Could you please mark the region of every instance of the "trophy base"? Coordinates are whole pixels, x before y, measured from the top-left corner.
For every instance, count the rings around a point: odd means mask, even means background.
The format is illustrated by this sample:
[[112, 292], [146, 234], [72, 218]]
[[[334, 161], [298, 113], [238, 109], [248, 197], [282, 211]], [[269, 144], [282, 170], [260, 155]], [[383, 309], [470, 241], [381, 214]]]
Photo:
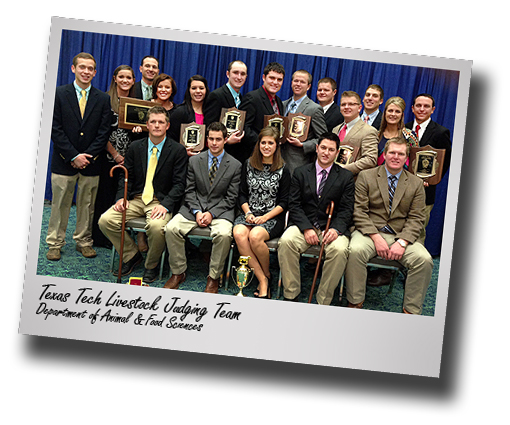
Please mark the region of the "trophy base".
[[241, 290], [236, 296], [245, 297], [245, 296], [242, 292]]

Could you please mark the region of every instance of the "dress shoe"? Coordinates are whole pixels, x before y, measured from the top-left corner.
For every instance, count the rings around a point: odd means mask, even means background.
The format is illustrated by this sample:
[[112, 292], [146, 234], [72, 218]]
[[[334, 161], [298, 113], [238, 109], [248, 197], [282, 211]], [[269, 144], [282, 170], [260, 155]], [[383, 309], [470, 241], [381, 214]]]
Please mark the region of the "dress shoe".
[[370, 286], [376, 286], [374, 287], [381, 286], [390, 285], [393, 274], [393, 270], [383, 269], [376, 269], [369, 272], [367, 276], [367, 284]]
[[186, 277], [186, 273], [181, 273], [183, 274], [172, 274], [172, 275], [167, 281], [164, 286], [164, 288], [169, 289], [178, 289], [180, 284], [184, 281]]
[[207, 278], [207, 282], [206, 287], [204, 292], [207, 293], [213, 293], [217, 294], [218, 293], [219, 283], [219, 279], [214, 279], [209, 276]]
[[286, 301], [294, 302], [298, 302], [298, 299], [299, 295], [297, 296], [296, 297], [291, 299], [292, 298], [288, 298], [284, 297], [283, 300]]
[[148, 250], [147, 238], [146, 234], [142, 232], [138, 232], [137, 235], [137, 242], [138, 248], [140, 252], [147, 252]]
[[145, 268], [144, 274], [143, 277], [143, 282], [146, 283], [151, 283], [155, 281], [158, 275], [158, 267], [154, 267], [156, 268], [150, 269]]
[[60, 248], [58, 248], [52, 247], [54, 248], [49, 248], [49, 249], [46, 255], [47, 259], [51, 261], [57, 261], [61, 259], [61, 252]]
[[85, 258], [93, 258], [97, 256], [97, 254], [95, 250], [90, 246], [76, 246], [76, 250], [82, 254]]
[[356, 304], [353, 304], [349, 302], [348, 304], [348, 308], [362, 309], [364, 301], [361, 302]]
[[[122, 264], [121, 275], [121, 276], [125, 276], [131, 274], [134, 268], [144, 260], [142, 256], [138, 251], [133, 258], [132, 258], [128, 261]], [[113, 273], [116, 274], [118, 273]]]

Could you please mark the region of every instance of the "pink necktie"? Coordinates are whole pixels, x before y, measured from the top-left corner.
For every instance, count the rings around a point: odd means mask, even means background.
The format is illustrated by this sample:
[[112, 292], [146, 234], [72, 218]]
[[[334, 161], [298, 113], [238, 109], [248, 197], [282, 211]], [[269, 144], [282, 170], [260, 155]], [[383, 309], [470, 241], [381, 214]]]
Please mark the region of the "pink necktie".
[[346, 135], [346, 123], [341, 129], [339, 133], [339, 138], [342, 143]]

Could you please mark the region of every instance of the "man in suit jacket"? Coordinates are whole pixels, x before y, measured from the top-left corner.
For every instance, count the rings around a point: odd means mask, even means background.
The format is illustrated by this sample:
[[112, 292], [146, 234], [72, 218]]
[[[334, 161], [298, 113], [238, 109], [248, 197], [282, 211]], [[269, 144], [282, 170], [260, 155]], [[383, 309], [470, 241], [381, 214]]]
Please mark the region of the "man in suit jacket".
[[338, 126], [333, 129], [333, 133], [338, 134], [342, 145], [347, 145], [360, 148], [353, 163], [342, 166], [351, 172], [356, 176], [361, 170], [372, 168], [377, 165], [378, 143], [377, 134], [377, 130], [373, 127], [365, 123], [361, 120], [359, 115], [361, 111], [361, 98], [355, 91], [346, 91], [342, 93], [340, 104], [342, 114], [345, 120], [344, 124]]
[[282, 155], [287, 167], [291, 173], [299, 166], [304, 165], [313, 161], [316, 149], [318, 138], [327, 131], [326, 124], [322, 107], [311, 100], [307, 95], [307, 91], [310, 89], [312, 81], [312, 75], [305, 70], [297, 70], [292, 76], [291, 86], [293, 93], [292, 97], [283, 102], [283, 106], [286, 116], [290, 113], [300, 113], [311, 117], [310, 127], [306, 141], [302, 142], [298, 139], [294, 137], [288, 137], [282, 144], [281, 148]]
[[[203, 111], [204, 115], [204, 124], [207, 126], [213, 122], [220, 122], [221, 112], [223, 108], [230, 108], [234, 107], [239, 109], [242, 98], [240, 91], [246, 81], [247, 75], [247, 67], [245, 63], [236, 59], [230, 63], [226, 73], [228, 80], [226, 84], [211, 92], [207, 98]], [[226, 151], [231, 155], [235, 157], [242, 157], [242, 151], [243, 147], [240, 143], [245, 132], [235, 132], [228, 137], [225, 147]]]
[[384, 91], [380, 86], [376, 84], [371, 84], [367, 89], [364, 96], [363, 101], [364, 109], [362, 114], [361, 119], [368, 124], [379, 130], [380, 128], [383, 113], [378, 109], [384, 100]]
[[340, 108], [334, 101], [334, 98], [337, 92], [337, 85], [335, 80], [329, 77], [325, 77], [318, 81], [317, 98], [319, 105], [323, 108], [327, 131], [330, 132], [337, 126], [343, 123], [344, 119], [341, 113]]
[[55, 261], [61, 259], [61, 249], [65, 244], [65, 237], [75, 186], [78, 182], [76, 205], [77, 222], [73, 238], [76, 243], [76, 248], [86, 258], [96, 257], [96, 253], [92, 246], [92, 220], [99, 179], [100, 167], [96, 160], [105, 147], [110, 133], [111, 117], [110, 99], [108, 95], [91, 86], [91, 82], [96, 74], [96, 62], [92, 55], [83, 52], [75, 56], [71, 69], [75, 76], [75, 81], [71, 84], [60, 86], [56, 90], [52, 129], [53, 152], [51, 165], [52, 205], [46, 241], [49, 247], [47, 258]]
[[[442, 175], [444, 176], [448, 170], [451, 158], [451, 146], [450, 131], [446, 128], [431, 120], [431, 116], [435, 109], [435, 101], [430, 94], [422, 93], [415, 97], [413, 103], [412, 110], [415, 116], [415, 120], [407, 123], [406, 127], [413, 130], [417, 136], [421, 147], [429, 145], [437, 149], [445, 149], [445, 156]], [[426, 206], [426, 218], [424, 226], [420, 235], [419, 241], [424, 243], [426, 235], [425, 229], [428, 224], [430, 216], [435, 201], [436, 185], [432, 186], [425, 182]]]
[[385, 163], [377, 168], [363, 171], [359, 174], [356, 183], [355, 202], [353, 218], [356, 229], [351, 237], [349, 258], [345, 273], [347, 296], [350, 308], [362, 308], [365, 297], [367, 272], [366, 263], [376, 255], [388, 260], [397, 260], [408, 269], [404, 295], [403, 312], [410, 314], [421, 314], [423, 303], [431, 277], [433, 266], [432, 258], [424, 246], [417, 241], [425, 219], [425, 196], [422, 180], [403, 169], [409, 154], [409, 147], [406, 141], [400, 138], [389, 139], [386, 144], [384, 153]]
[[167, 246], [171, 252], [169, 259], [172, 275], [164, 287], [170, 289], [178, 289], [179, 285], [185, 280], [187, 265], [185, 247], [185, 236], [196, 227], [210, 227], [212, 242], [212, 249], [205, 293], [218, 293], [219, 279], [223, 270], [226, 257], [228, 253], [232, 239], [232, 230], [234, 218], [234, 207], [238, 196], [241, 172], [241, 163], [224, 151], [224, 147], [227, 135], [227, 129], [222, 123], [214, 122], [208, 126], [207, 131], [208, 150], [190, 158], [187, 176], [186, 191], [183, 204], [178, 213], [167, 225], [165, 229]]
[[146, 100], [152, 100], [152, 84], [155, 78], [159, 73], [159, 61], [154, 56], [146, 55], [142, 60], [141, 65], [139, 69], [142, 74], [142, 79], [134, 84], [134, 97], [139, 99]]
[[[184, 146], [166, 137], [166, 132], [169, 126], [169, 119], [165, 109], [159, 105], [148, 110], [147, 123], [149, 137], [135, 141], [130, 145], [126, 153], [124, 165], [128, 172], [127, 204], [124, 208], [124, 179], [120, 179], [115, 204], [100, 217], [99, 224], [100, 229], [120, 253], [121, 237], [122, 213], [126, 208], [126, 220], [141, 217], [147, 218], [146, 231], [148, 242], [148, 248], [143, 279], [145, 283], [152, 283], [157, 278], [157, 269], [165, 244], [163, 229], [180, 205], [185, 188], [187, 161], [188, 157]], [[143, 258], [134, 242], [126, 232], [124, 244], [122, 275], [128, 275]]]
[[[316, 148], [317, 160], [313, 163], [302, 166], [295, 170], [292, 178], [289, 199], [289, 226], [280, 239], [278, 247], [278, 256], [284, 290], [284, 298], [289, 301], [296, 301], [301, 290], [301, 280], [299, 268], [300, 255], [312, 245], [325, 244], [325, 259], [322, 275], [316, 297], [318, 303], [326, 305], [330, 304], [347, 262], [349, 239], [349, 228], [351, 224], [354, 201], [354, 179], [352, 173], [334, 163], [339, 151], [340, 142], [338, 136], [332, 133], [325, 133], [320, 138]], [[335, 204], [329, 230], [325, 232], [328, 217], [325, 211], [332, 200]]]
[[246, 119], [244, 128], [245, 134], [240, 144], [241, 146], [239, 155], [235, 157], [242, 163], [250, 156], [256, 143], [258, 136], [264, 125], [264, 116], [278, 114], [283, 116], [284, 112], [282, 101], [276, 94], [281, 88], [285, 74], [285, 70], [280, 63], [272, 62], [265, 67], [262, 78], [263, 84], [261, 87], [246, 94], [243, 98], [239, 109], [246, 111]]

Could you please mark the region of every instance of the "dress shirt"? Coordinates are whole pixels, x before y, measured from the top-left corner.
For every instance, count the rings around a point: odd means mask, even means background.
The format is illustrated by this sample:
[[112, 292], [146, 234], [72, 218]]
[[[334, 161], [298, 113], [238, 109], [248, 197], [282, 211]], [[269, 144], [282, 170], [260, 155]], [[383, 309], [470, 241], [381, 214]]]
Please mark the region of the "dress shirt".
[[141, 79], [141, 84], [143, 100], [151, 100], [152, 98], [152, 86], [147, 84], [142, 80]]
[[240, 94], [233, 89], [231, 85], [227, 82], [226, 84], [232, 95], [234, 99], [236, 105], [236, 109], [240, 104]]
[[[419, 133], [417, 136], [420, 141], [427, 127], [431, 120], [431, 118], [429, 118], [429, 119], [420, 124], [419, 123], [420, 127]], [[415, 129], [418, 124], [415, 119], [413, 123], [413, 127], [412, 130], [416, 133]]]
[[316, 190], [318, 190], [322, 177], [322, 170], [326, 170], [326, 180], [329, 176], [329, 174], [333, 164], [332, 164], [328, 167], [325, 169], [320, 166], [316, 160], [315, 166], [316, 164]]
[[160, 155], [161, 151], [162, 150], [166, 140], [166, 136], [163, 140], [163, 141], [156, 145], [151, 141], [150, 136], [148, 139], [148, 159], [147, 166], [148, 166], [152, 152], [153, 147], [156, 147], [157, 149], [157, 159], [159, 160]]
[[[368, 119], [367, 124], [372, 125], [372, 124], [380, 112], [378, 108], [377, 110], [372, 113], [373, 114], [368, 115]], [[365, 116], [366, 118], [367, 114], [364, 110], [360, 118], [364, 121], [365, 121]]]
[[359, 115], [358, 117], [357, 117], [348, 123], [346, 125], [346, 136], [352, 128], [360, 119]]
[[79, 87], [75, 80], [73, 83], [74, 87], [75, 88], [78, 100], [79, 103], [80, 99], [81, 101], [82, 95], [81, 91], [84, 90], [86, 91], [86, 98], [88, 102], [89, 94], [91, 89], [91, 85], [89, 83], [89, 86], [85, 89], [81, 89], [83, 88]]
[[[221, 154], [216, 157], [217, 159], [217, 170], [219, 170], [220, 164], [224, 156], [225, 152], [225, 150], [223, 150]], [[210, 169], [213, 163], [213, 156], [211, 152], [209, 150], [208, 153], [208, 170]], [[192, 211], [193, 215], [195, 215], [199, 212], [203, 212], [197, 209], [193, 209]], [[211, 212], [212, 217], [215, 218], [215, 217]]]
[[325, 115], [326, 113], [330, 107], [334, 104], [334, 101], [332, 102], [331, 103], [327, 105], [322, 107]]
[[293, 102], [296, 104], [295, 109], [296, 110], [304, 99], [307, 98], [307, 95], [304, 96], [297, 100], [294, 100], [294, 97], [291, 98], [287, 106], [286, 116], [287, 115], [290, 113], [291, 104], [292, 106]]

